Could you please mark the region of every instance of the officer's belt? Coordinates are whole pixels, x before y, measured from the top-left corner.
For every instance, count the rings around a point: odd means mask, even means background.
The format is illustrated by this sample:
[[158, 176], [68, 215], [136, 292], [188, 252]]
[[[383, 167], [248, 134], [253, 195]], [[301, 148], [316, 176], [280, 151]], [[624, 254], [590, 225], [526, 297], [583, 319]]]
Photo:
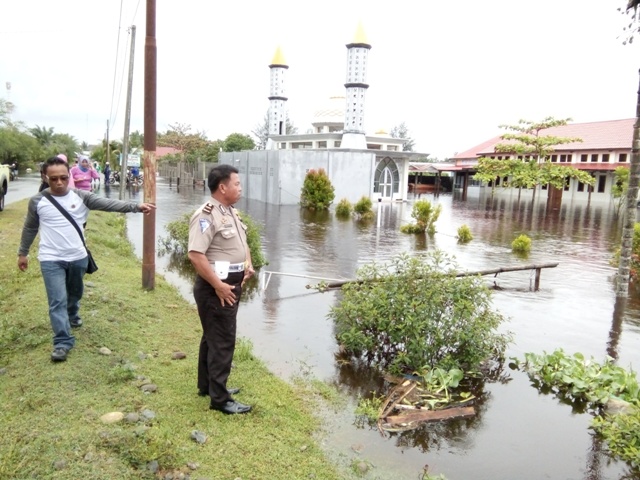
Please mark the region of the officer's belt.
[[[228, 272], [232, 273], [243, 272], [245, 269], [245, 264], [244, 262], [242, 263], [229, 264]], [[214, 263], [210, 263], [211, 267], [214, 268]]]

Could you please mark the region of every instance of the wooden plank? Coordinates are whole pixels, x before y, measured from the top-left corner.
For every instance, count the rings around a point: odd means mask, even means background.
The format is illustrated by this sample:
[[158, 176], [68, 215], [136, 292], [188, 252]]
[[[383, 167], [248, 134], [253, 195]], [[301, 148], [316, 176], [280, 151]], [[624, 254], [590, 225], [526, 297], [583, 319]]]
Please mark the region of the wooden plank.
[[435, 421], [461, 417], [468, 417], [476, 415], [473, 407], [457, 407], [441, 410], [429, 410], [425, 409], [417, 410], [412, 410], [406, 411], [399, 415], [394, 415], [386, 417], [384, 421], [389, 424], [397, 424], [421, 421]]

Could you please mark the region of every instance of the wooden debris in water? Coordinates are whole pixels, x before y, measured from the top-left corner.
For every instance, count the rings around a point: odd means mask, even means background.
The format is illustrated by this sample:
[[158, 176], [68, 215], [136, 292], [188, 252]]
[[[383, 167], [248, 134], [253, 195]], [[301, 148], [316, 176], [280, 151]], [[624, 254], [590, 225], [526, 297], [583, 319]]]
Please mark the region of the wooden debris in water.
[[422, 422], [449, 420], [449, 419], [475, 416], [475, 409], [470, 404], [472, 399], [468, 398], [463, 401], [451, 403], [444, 408], [436, 409], [424, 404], [424, 398], [433, 398], [433, 395], [421, 388], [421, 384], [415, 380], [386, 378], [389, 380], [397, 380], [397, 385], [393, 387], [380, 408], [377, 424], [380, 431], [403, 431], [418, 428]]

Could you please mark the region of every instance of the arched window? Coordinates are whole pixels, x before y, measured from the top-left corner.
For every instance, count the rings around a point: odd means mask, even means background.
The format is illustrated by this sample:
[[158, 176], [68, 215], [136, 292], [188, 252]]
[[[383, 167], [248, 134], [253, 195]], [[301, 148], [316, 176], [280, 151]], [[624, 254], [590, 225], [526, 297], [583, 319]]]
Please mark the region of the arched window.
[[395, 161], [388, 157], [386, 157], [378, 163], [374, 177], [374, 192], [379, 193], [382, 198], [390, 198], [399, 192], [399, 171]]

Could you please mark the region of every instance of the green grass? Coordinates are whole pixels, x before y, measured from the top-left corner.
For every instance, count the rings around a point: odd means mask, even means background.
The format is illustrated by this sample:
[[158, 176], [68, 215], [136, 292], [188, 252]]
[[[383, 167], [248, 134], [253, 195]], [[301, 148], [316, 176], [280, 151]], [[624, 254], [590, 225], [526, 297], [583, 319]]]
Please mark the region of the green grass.
[[[254, 405], [254, 411], [244, 416], [226, 416], [208, 409], [208, 399], [196, 395], [196, 363], [201, 328], [195, 307], [181, 297], [178, 291], [157, 274], [153, 292], [142, 289], [141, 266], [124, 234], [124, 215], [92, 211], [87, 228], [88, 243], [100, 270], [85, 277], [86, 288], [80, 311], [85, 325], [75, 331], [76, 345], [66, 362], [55, 364], [49, 360], [52, 344], [44, 288], [37, 259], [37, 244], [31, 248], [30, 266], [26, 273], [17, 270], [16, 254], [27, 201], [8, 205], [0, 217], [0, 342], [0, 396], [0, 479], [120, 479], [163, 478], [167, 473], [188, 472], [192, 478], [236, 479], [333, 479], [350, 477], [325, 456], [315, 438], [322, 425], [312, 413], [318, 398], [330, 396], [309, 382], [290, 384], [272, 375], [253, 354], [249, 342], [240, 340], [229, 384], [242, 387], [238, 400]], [[103, 424], [99, 418], [107, 412], [140, 413], [146, 409], [153, 411], [156, 417], [146, 422]], [[198, 444], [189, 437], [195, 429], [209, 436], [205, 444]], [[156, 393], [146, 394], [139, 387], [147, 380], [159, 386]], [[185, 360], [172, 360], [170, 355], [178, 350], [187, 354]], [[146, 466], [155, 459], [160, 467], [154, 475]], [[108, 347], [113, 353], [109, 356], [98, 354], [99, 347]], [[198, 465], [194, 472], [187, 465]]]

